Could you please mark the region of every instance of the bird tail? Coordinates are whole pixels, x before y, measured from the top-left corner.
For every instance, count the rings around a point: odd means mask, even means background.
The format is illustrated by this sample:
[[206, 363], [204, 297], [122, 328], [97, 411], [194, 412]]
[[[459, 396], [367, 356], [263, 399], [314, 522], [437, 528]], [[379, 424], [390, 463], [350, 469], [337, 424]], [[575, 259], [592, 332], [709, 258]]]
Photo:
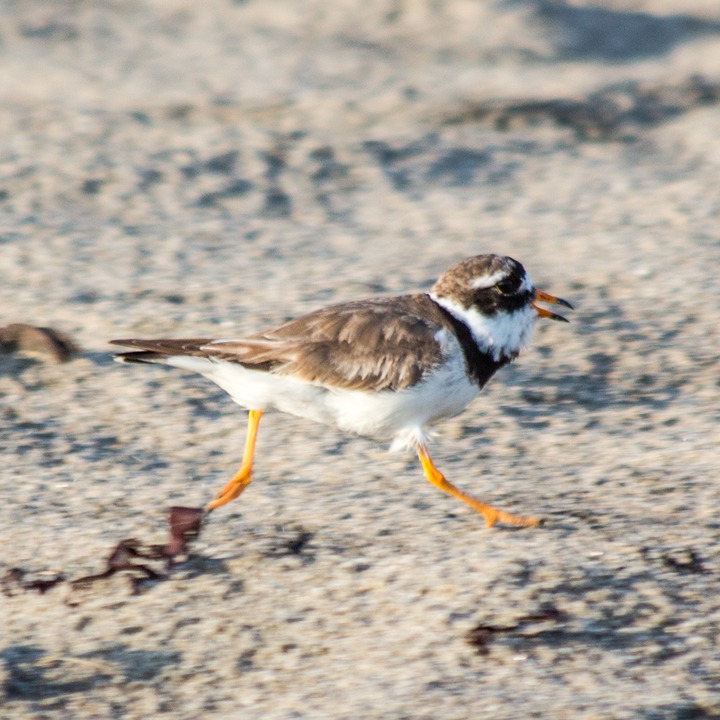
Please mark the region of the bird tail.
[[188, 362], [180, 362], [185, 359], [188, 361], [195, 360], [195, 363], [190, 362], [191, 370], [196, 370], [197, 361], [202, 358], [205, 362], [199, 363], [203, 368], [206, 363], [205, 354], [202, 349], [211, 340], [203, 338], [194, 338], [192, 339], [127, 339], [111, 340], [110, 343], [135, 348], [137, 350], [119, 353], [114, 356], [114, 360], [123, 363], [135, 363], [168, 364], [180, 367], [186, 366]]

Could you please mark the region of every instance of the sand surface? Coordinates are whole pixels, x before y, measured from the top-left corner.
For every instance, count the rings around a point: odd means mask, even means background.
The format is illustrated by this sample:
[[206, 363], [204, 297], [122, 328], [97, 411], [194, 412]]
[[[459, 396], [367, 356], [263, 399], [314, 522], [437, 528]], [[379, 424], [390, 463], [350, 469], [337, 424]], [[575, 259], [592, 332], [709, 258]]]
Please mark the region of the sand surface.
[[[136, 0], [93, 3], [26, 1], [0, 4], [0, 326], [21, 322], [65, 331], [83, 351], [62, 365], [9, 352], [0, 356], [0, 576], [0, 715], [8, 720], [58, 718], [434, 719], [517, 718], [684, 720], [720, 717], [720, 486], [718, 482], [720, 239], [720, 8], [715, 0], [357, 2]], [[523, 261], [539, 286], [577, 304], [570, 326], [544, 322], [519, 362], [503, 371], [464, 414], [440, 427], [433, 454], [450, 479], [490, 503], [547, 520], [540, 530], [485, 529], [478, 515], [425, 483], [416, 460], [293, 418], [268, 415], [261, 428], [255, 482], [241, 499], [213, 514], [188, 558], [168, 579], [131, 584], [123, 573], [78, 589], [64, 581], [40, 594], [33, 580], [101, 572], [115, 543], [125, 538], [164, 543], [169, 505], [202, 506], [236, 469], [244, 441], [245, 415], [214, 384], [169, 369], [115, 365], [106, 341], [116, 337], [175, 336], [226, 337], [251, 332], [330, 302], [428, 288], [440, 272], [460, 258], [493, 250]], [[22, 569], [27, 587], [8, 572]]]

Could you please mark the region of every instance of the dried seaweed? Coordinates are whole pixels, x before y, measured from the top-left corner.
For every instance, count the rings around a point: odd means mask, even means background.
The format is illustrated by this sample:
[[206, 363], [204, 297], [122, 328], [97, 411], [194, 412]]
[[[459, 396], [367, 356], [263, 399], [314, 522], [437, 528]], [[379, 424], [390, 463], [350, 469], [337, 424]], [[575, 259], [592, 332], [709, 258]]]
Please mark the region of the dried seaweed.
[[0, 328], [0, 348], [6, 352], [18, 352], [36, 355], [49, 360], [60, 363], [68, 360], [79, 351], [78, 347], [66, 334], [51, 328], [43, 327], [37, 327], [20, 323], [14, 323]]
[[[133, 594], [137, 594], [143, 582], [150, 580], [159, 581], [167, 578], [178, 559], [187, 556], [191, 542], [198, 538], [205, 512], [202, 508], [170, 507], [168, 514], [169, 541], [165, 544], [146, 544], [134, 538], [124, 539], [115, 546], [105, 562], [105, 569], [101, 572], [84, 576], [68, 581], [71, 589], [78, 589], [123, 572], [128, 576]], [[43, 594], [57, 585], [67, 581], [63, 574], [49, 577], [28, 578], [28, 572], [21, 568], [11, 568], [0, 580], [0, 590], [7, 596], [15, 595], [17, 591], [25, 592], [34, 591]]]
[[28, 572], [21, 568], [10, 568], [0, 579], [0, 590], [5, 596], [10, 597], [16, 594], [16, 590], [25, 591], [35, 591], [40, 594], [44, 594], [56, 585], [65, 581], [64, 575], [60, 574], [52, 576], [46, 576], [42, 573], [36, 577], [28, 577]]
[[496, 625], [481, 623], [472, 628], [466, 635], [467, 642], [475, 648], [480, 656], [489, 654], [489, 647], [495, 638], [504, 634], [518, 638], [529, 637], [537, 633], [525, 631], [532, 626], [539, 623], [552, 622], [556, 623], [562, 620], [564, 616], [560, 610], [553, 606], [542, 607], [537, 613], [535, 613], [519, 617], [512, 624], [504, 625]]

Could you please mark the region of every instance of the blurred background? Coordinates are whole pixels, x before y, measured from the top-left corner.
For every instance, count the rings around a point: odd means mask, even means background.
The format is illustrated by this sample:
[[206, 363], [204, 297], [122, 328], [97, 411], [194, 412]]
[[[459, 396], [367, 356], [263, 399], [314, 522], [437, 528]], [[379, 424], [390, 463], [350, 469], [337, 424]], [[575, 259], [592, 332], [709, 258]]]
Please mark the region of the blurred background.
[[[232, 0], [4, 1], [0, 2], [0, 344], [0, 536], [6, 627], [0, 646], [0, 685], [8, 718], [581, 718], [686, 719], [720, 717], [717, 487], [720, 107], [720, 8], [715, 0], [364, 0]], [[369, 295], [425, 290], [457, 259], [484, 252], [507, 253], [523, 262], [539, 286], [576, 304], [571, 326], [539, 325], [534, 345], [461, 416], [440, 428], [433, 454], [450, 479], [487, 501], [549, 520], [538, 532], [486, 531], [472, 513], [428, 487], [413, 459], [288, 418], [270, 418], [261, 433], [255, 485], [205, 530], [193, 557], [165, 582], [147, 583], [136, 597], [118, 577], [78, 595], [63, 583], [42, 595], [6, 580], [11, 569], [71, 577], [102, 570], [103, 557], [121, 537], [163, 538], [165, 507], [203, 504], [240, 463], [244, 416], [214, 385], [177, 373], [113, 365], [109, 338], [167, 336], [225, 337], [253, 332], [322, 305]], [[55, 330], [73, 344], [69, 361], [46, 345], [11, 341], [16, 323]]]

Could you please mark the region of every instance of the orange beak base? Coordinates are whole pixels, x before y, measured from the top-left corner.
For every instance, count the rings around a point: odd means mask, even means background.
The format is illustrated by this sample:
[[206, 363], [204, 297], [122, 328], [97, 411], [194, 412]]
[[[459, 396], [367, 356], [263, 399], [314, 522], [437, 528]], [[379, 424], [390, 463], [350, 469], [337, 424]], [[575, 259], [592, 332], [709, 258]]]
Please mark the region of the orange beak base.
[[[573, 310], [573, 306], [567, 301], [549, 294], [540, 290], [536, 290], [535, 296], [535, 300], [546, 303], [557, 304]], [[540, 317], [563, 322], [569, 322], [565, 317], [538, 306], [533, 301], [532, 306]]]

